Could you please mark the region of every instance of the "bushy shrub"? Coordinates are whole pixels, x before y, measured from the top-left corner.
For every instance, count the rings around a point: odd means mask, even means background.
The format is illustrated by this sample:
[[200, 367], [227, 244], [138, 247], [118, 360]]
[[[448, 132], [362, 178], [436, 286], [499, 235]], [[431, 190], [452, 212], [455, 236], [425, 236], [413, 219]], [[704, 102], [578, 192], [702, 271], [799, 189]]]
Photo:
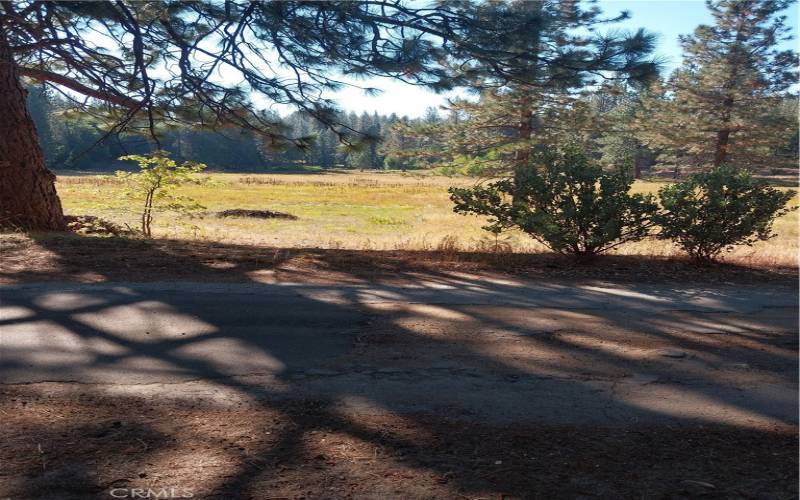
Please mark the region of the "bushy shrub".
[[589, 258], [626, 242], [639, 240], [648, 235], [657, 206], [652, 195], [630, 194], [633, 179], [622, 168], [608, 173], [574, 146], [559, 150], [535, 154], [528, 163], [517, 168], [513, 176], [487, 185], [468, 188], [451, 188], [450, 192], [455, 212], [489, 216], [489, 224], [483, 228], [495, 233], [510, 228], [518, 228], [556, 252]]
[[655, 218], [661, 229], [658, 237], [662, 239], [673, 239], [696, 261], [713, 261], [720, 253], [737, 245], [749, 245], [772, 237], [772, 225], [776, 218], [798, 207], [787, 208], [786, 204], [795, 195], [794, 191], [780, 191], [767, 185], [765, 181], [755, 178], [746, 171], [723, 165], [708, 172], [693, 175], [685, 181], [662, 188], [658, 193], [663, 210]]

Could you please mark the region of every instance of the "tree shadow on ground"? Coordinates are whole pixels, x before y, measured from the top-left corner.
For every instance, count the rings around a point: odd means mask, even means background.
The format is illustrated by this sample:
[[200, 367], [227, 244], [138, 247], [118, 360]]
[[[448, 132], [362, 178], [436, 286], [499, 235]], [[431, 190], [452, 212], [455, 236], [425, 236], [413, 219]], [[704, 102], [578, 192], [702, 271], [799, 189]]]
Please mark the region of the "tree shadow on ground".
[[505, 273], [533, 279], [611, 280], [629, 282], [755, 283], [776, 282], [791, 284], [797, 281], [797, 267], [755, 268], [731, 264], [697, 265], [685, 258], [608, 255], [583, 265], [570, 258], [550, 253], [539, 254], [442, 251], [375, 251], [309, 248], [279, 248], [183, 240], [88, 237], [67, 233], [39, 233], [30, 236], [6, 237], [3, 241], [4, 260], [0, 263], [0, 282], [8, 283], [45, 280], [118, 281], [138, 281], [204, 279], [219, 281], [280, 281], [303, 280], [356, 281], [412, 277], [414, 273], [451, 276], [455, 271]]
[[[65, 285], [11, 287], [2, 292], [3, 357], [0, 372], [8, 436], [2, 450], [14, 472], [0, 493], [13, 498], [108, 498], [113, 487], [182, 487], [203, 498], [343, 497], [424, 498], [497, 496], [619, 498], [637, 496], [783, 496], [796, 494], [796, 413], [780, 394], [761, 393], [760, 388], [773, 383], [796, 393], [796, 309], [778, 308], [768, 315], [735, 314], [753, 298], [737, 288], [665, 287], [618, 286], [616, 291], [572, 282], [531, 282], [395, 265], [373, 274], [329, 257], [304, 267], [290, 251], [270, 257], [256, 255], [261, 249], [229, 246], [212, 255], [197, 249], [147, 243], [134, 264], [172, 266], [201, 282], [238, 281], [248, 285], [200, 289], [192, 284], [80, 287]], [[91, 252], [104, 249], [89, 237], [68, 252], [56, 238], [42, 238], [39, 243], [59, 258], [61, 267], [114, 280], [122, 277], [105, 264], [92, 266]], [[277, 267], [287, 274], [276, 281], [307, 282], [300, 287], [264, 282]], [[652, 353], [679, 349], [678, 358]], [[376, 276], [392, 278], [387, 284], [370, 280]], [[683, 400], [685, 407], [664, 405]]]

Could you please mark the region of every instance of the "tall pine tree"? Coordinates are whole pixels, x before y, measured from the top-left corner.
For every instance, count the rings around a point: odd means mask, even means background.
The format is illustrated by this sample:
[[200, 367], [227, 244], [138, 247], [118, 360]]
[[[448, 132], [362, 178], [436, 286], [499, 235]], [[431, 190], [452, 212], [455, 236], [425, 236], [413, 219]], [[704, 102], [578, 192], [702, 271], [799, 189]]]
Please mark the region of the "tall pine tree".
[[[479, 100], [461, 99], [451, 103], [450, 110], [459, 119], [449, 121], [437, 128], [425, 127], [418, 130], [420, 136], [439, 135], [448, 145], [443, 161], [452, 165], [462, 166], [474, 172], [484, 171], [493, 174], [509, 171], [515, 165], [526, 161], [531, 151], [540, 146], [565, 141], [586, 118], [586, 108], [578, 94], [587, 87], [604, 79], [635, 82], [647, 82], [657, 74], [657, 64], [650, 58], [655, 38], [642, 30], [629, 34], [609, 31], [604, 35], [599, 32], [599, 27], [628, 18], [626, 12], [614, 18], [605, 18], [595, 4], [586, 9], [581, 2], [547, 0], [538, 2], [510, 2], [501, 9], [486, 10], [483, 23], [505, 30], [496, 43], [527, 53], [532, 62], [525, 81], [499, 80], [473, 66], [466, 75], [480, 92]], [[418, 151], [420, 156], [429, 156], [431, 151]]]
[[698, 26], [692, 35], [680, 36], [684, 54], [683, 63], [666, 84], [656, 88], [639, 115], [638, 122], [641, 137], [652, 147], [664, 151], [666, 159], [676, 167], [701, 168], [727, 163], [752, 168], [767, 166], [775, 160], [774, 150], [789, 141], [789, 137], [797, 128], [797, 116], [779, 112], [787, 99], [797, 99], [788, 95], [792, 85], [797, 83], [797, 52], [778, 48], [781, 42], [791, 39], [782, 12], [792, 4], [793, 0], [720, 0], [706, 2], [715, 24]]

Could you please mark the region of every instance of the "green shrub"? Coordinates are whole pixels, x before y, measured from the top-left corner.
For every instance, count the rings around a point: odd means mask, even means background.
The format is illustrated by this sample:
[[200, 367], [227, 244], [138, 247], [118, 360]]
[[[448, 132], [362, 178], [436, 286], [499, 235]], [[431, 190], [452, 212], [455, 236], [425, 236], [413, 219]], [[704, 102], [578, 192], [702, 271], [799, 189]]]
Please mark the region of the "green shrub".
[[137, 162], [140, 170], [136, 173], [121, 171], [116, 171], [116, 177], [125, 183], [126, 187], [123, 193], [126, 197], [142, 205], [140, 218], [142, 234], [149, 239], [152, 235], [151, 227], [154, 213], [158, 211], [170, 211], [180, 215], [188, 214], [204, 207], [191, 198], [178, 196], [174, 193], [177, 187], [187, 184], [196, 184], [202, 182], [194, 175], [206, 169], [206, 164], [188, 161], [180, 164], [169, 158], [169, 153], [162, 151], [158, 151], [149, 155], [129, 155], [120, 157], [119, 160], [128, 160]]
[[653, 215], [657, 207], [652, 195], [629, 194], [634, 179], [622, 169], [604, 173], [600, 165], [574, 147], [536, 154], [528, 163], [517, 168], [513, 176], [487, 185], [468, 188], [449, 188], [456, 213], [470, 213], [489, 216], [489, 224], [483, 228], [496, 234], [508, 228], [518, 228], [556, 252], [586, 258], [594, 256], [626, 242], [639, 240], [648, 235]]
[[755, 178], [746, 171], [723, 165], [708, 172], [696, 174], [685, 181], [662, 188], [658, 193], [663, 211], [657, 215], [656, 221], [661, 228], [659, 239], [673, 239], [696, 261], [713, 261], [720, 253], [737, 245], [751, 245], [760, 240], [772, 238], [772, 226], [774, 219], [798, 207], [787, 208], [786, 204], [795, 195], [794, 191], [783, 192], [768, 186], [766, 182]]

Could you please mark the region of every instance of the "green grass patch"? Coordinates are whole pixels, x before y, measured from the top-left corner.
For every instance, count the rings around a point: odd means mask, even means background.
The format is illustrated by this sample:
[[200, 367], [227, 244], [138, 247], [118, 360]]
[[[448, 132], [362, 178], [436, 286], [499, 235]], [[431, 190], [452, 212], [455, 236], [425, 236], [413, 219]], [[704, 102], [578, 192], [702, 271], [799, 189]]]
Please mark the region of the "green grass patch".
[[[274, 174], [208, 174], [212, 182], [207, 185], [183, 187], [178, 193], [194, 198], [211, 212], [233, 209], [277, 210], [297, 216], [298, 220], [223, 218], [206, 215], [187, 222], [179, 220], [172, 214], [157, 214], [154, 224], [154, 236], [161, 237], [289, 247], [428, 250], [440, 248], [470, 250], [495, 248], [494, 238], [480, 228], [486, 222], [480, 217], [454, 214], [447, 190], [450, 185], [474, 185], [474, 179], [386, 172], [348, 172]], [[140, 207], [132, 206], [121, 195], [122, 186], [112, 177], [99, 175], [71, 175], [58, 177], [57, 186], [67, 214], [99, 216], [118, 224], [136, 227]], [[798, 250], [798, 211], [778, 219], [774, 227], [779, 236], [771, 240], [737, 250], [733, 257], [746, 262], [795, 263]], [[619, 253], [662, 255], [672, 255], [678, 252], [668, 242], [648, 240], [621, 248]], [[524, 235], [512, 232], [504, 236], [503, 249], [519, 252], [543, 250], [541, 246]], [[657, 192], [664, 182], [639, 181], [633, 186], [636, 192]], [[800, 200], [796, 195], [791, 204], [800, 204]]]

